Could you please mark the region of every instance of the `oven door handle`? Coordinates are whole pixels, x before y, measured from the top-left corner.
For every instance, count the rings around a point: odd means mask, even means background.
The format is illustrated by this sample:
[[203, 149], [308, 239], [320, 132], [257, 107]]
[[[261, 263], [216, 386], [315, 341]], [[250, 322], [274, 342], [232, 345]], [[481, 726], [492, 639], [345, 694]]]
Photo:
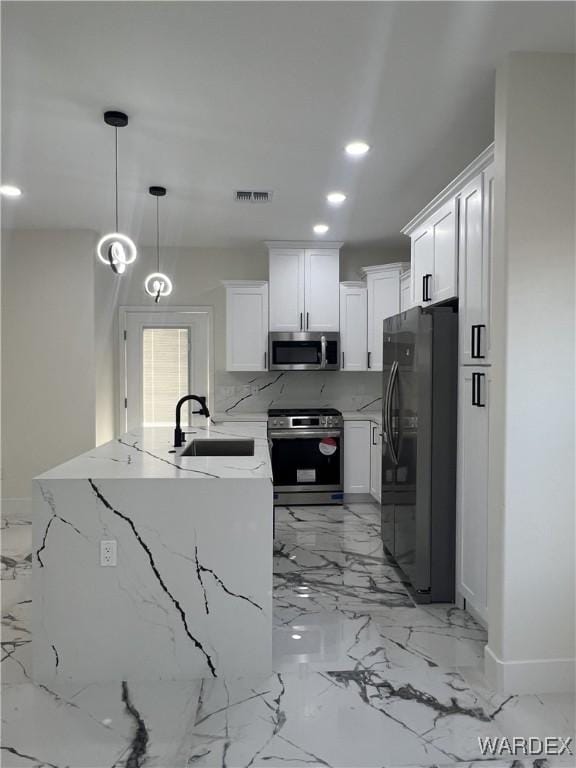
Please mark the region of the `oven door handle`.
[[285, 431], [272, 431], [268, 432], [268, 437], [273, 440], [276, 439], [294, 439], [311, 438], [342, 437], [342, 430], [311, 430], [296, 428]]

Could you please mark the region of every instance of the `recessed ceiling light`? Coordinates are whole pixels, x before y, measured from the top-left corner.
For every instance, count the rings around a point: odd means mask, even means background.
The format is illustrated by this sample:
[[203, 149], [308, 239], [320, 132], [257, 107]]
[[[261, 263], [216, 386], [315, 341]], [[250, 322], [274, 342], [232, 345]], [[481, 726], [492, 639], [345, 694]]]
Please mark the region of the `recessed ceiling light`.
[[7, 197], [18, 197], [22, 195], [22, 190], [16, 186], [10, 185], [0, 185], [0, 194]]
[[363, 141], [355, 141], [347, 144], [345, 148], [346, 153], [351, 156], [361, 156], [367, 153], [370, 149], [370, 145]]
[[325, 234], [329, 229], [328, 225], [320, 223], [315, 225], [314, 225], [313, 229], [314, 233], [321, 235]]
[[291, 635], [292, 639], [297, 640], [301, 639], [303, 637], [299, 634], [293, 634]]
[[338, 205], [342, 203], [346, 200], [346, 195], [341, 192], [332, 192], [327, 195], [327, 200], [330, 204], [334, 205]]

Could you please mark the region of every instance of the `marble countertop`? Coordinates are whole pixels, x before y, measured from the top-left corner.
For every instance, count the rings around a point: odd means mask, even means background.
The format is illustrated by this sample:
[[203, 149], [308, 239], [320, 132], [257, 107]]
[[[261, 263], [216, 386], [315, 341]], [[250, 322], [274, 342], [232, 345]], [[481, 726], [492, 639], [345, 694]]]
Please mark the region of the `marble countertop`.
[[120, 437], [87, 452], [38, 476], [36, 480], [61, 479], [125, 479], [166, 478], [171, 479], [272, 478], [272, 471], [268, 443], [261, 429], [257, 430], [246, 423], [226, 424], [216, 421], [207, 425], [203, 418], [202, 424], [189, 427], [186, 432], [186, 443], [196, 438], [219, 439], [250, 438], [255, 440], [254, 456], [184, 457], [180, 455], [184, 448], [173, 450], [173, 427], [146, 427], [127, 432]]

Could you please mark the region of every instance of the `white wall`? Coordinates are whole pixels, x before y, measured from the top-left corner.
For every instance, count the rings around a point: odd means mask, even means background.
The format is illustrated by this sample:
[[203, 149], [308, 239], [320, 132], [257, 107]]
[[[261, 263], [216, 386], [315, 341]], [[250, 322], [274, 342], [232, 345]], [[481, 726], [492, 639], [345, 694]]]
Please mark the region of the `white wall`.
[[496, 193], [494, 282], [496, 286], [493, 342], [495, 346], [490, 433], [489, 593], [489, 642], [486, 655], [487, 671], [493, 683], [508, 691], [566, 690], [574, 687], [574, 593], [575, 589], [574, 488], [574, 211], [575, 200], [574, 123], [574, 56], [513, 53], [498, 70], [496, 98]]
[[3, 499], [29, 498], [30, 482], [35, 475], [92, 447], [95, 436], [95, 398], [93, 234], [89, 232], [39, 231], [15, 231], [5, 237], [2, 258], [2, 424]]

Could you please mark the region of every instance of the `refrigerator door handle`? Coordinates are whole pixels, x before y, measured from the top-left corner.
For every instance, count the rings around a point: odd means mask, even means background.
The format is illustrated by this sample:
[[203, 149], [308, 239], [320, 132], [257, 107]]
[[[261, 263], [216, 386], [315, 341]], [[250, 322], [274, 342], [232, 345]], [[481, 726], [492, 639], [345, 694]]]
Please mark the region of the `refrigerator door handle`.
[[393, 437], [392, 426], [392, 416], [391, 412], [392, 400], [392, 395], [395, 383], [397, 379], [399, 367], [397, 361], [394, 361], [391, 370], [388, 387], [385, 411], [386, 424], [387, 442], [392, 460], [397, 467], [399, 462]]

